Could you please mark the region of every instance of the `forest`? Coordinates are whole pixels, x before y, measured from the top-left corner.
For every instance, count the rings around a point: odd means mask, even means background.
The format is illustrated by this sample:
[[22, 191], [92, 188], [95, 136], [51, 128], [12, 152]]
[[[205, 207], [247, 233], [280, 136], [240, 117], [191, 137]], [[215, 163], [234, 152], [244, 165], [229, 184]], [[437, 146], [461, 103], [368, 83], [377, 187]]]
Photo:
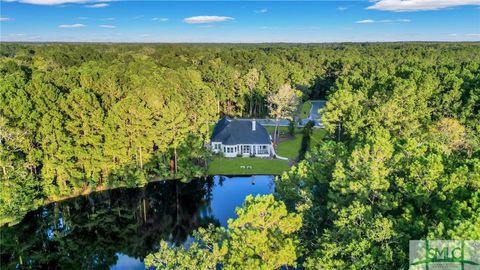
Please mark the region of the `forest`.
[[[219, 264], [226, 269], [277, 269], [287, 265], [310, 269], [404, 269], [408, 263], [408, 241], [414, 239], [480, 239], [480, 43], [364, 43], [291, 45], [287, 44], [240, 45], [230, 44], [28, 44], [1, 43], [0, 49], [0, 225], [17, 221], [28, 212], [47, 202], [95, 190], [123, 186], [141, 186], [154, 179], [188, 179], [205, 175], [211, 155], [203, 146], [208, 142], [212, 126], [220, 116], [243, 117], [269, 117], [268, 97], [286, 84], [301, 92], [303, 101], [314, 99], [328, 100], [321, 112], [327, 135], [323, 141], [311, 147], [300, 162], [277, 178], [274, 196], [247, 198], [243, 209], [237, 210], [239, 218], [224, 228], [203, 227], [195, 233], [200, 242], [187, 250], [182, 247], [168, 247], [162, 241], [160, 253], [147, 255], [147, 264], [163, 269], [187, 269], [193, 265], [212, 270]], [[254, 214], [261, 210], [266, 212], [256, 218]], [[248, 250], [239, 249], [239, 242]]]

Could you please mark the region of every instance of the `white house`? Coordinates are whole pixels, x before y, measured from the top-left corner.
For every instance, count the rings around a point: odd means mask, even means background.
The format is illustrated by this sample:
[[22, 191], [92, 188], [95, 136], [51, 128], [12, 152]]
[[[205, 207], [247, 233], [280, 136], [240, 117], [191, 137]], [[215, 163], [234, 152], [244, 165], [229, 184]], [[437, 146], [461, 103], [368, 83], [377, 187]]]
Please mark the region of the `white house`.
[[225, 157], [247, 156], [266, 157], [275, 156], [275, 152], [273, 148], [271, 138], [266, 129], [255, 121], [232, 119], [225, 117], [218, 121], [214, 129], [211, 140], [211, 147], [213, 152], [217, 153], [222, 152]]

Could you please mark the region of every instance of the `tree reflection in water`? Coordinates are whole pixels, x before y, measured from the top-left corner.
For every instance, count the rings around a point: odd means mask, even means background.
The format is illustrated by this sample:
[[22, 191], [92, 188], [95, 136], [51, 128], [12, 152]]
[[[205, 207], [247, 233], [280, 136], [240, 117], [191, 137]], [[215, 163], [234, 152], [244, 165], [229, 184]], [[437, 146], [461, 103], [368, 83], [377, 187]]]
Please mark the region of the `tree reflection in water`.
[[27, 214], [22, 222], [14, 226], [1, 228], [0, 247], [2, 269], [26, 268], [45, 269], [108, 269], [116, 263], [118, 253], [141, 259], [156, 248], [161, 238], [177, 245], [183, 244], [194, 229], [213, 223], [219, 226], [219, 221], [214, 218], [208, 208], [212, 199], [213, 179], [209, 178], [194, 180], [189, 183], [182, 183], [178, 181], [168, 181], [151, 183], [143, 188], [128, 189], [124, 188], [95, 193], [51, 204]]

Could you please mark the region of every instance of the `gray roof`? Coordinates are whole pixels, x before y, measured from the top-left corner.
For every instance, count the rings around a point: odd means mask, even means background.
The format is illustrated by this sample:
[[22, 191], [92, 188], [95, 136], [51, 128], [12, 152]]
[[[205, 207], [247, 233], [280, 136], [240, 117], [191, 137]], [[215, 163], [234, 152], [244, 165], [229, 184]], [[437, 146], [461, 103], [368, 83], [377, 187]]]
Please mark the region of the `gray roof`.
[[213, 134], [211, 140], [213, 142], [220, 142], [225, 145], [248, 144], [269, 144], [271, 143], [269, 134], [265, 128], [257, 122], [255, 131], [252, 130], [252, 121], [248, 120], [241, 120], [231, 119], [224, 117], [218, 121], [214, 129]]

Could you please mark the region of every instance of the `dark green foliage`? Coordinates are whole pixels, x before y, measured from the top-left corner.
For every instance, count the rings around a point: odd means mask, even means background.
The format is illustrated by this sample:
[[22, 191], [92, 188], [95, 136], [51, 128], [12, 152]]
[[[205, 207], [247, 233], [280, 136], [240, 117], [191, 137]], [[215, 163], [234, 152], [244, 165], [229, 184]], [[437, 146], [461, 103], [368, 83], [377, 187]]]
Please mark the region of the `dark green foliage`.
[[304, 127], [302, 133], [302, 139], [301, 146], [299, 152], [298, 160], [303, 160], [307, 151], [310, 147], [311, 142], [311, 136], [313, 131], [314, 123], [313, 121], [309, 121]]
[[288, 132], [290, 136], [294, 136], [295, 134], [295, 123], [294, 121], [290, 121], [289, 124], [288, 128]]
[[[304, 155], [305, 159], [279, 180], [276, 186], [278, 195], [290, 209], [301, 212], [303, 219], [300, 238], [306, 261], [304, 266], [314, 269], [406, 269], [409, 239], [479, 239], [480, 135], [480, 47], [478, 43], [408, 43], [370, 44], [280, 45], [124, 45], [5, 44], [0, 45], [0, 223], [12, 222], [42, 202], [45, 197], [52, 199], [101, 187], [124, 185], [142, 185], [153, 177], [185, 178], [202, 174], [208, 154], [204, 150], [212, 124], [220, 115], [262, 117], [269, 115], [267, 99], [285, 84], [304, 94], [302, 100], [324, 98], [328, 101], [321, 115], [330, 136]], [[303, 148], [307, 150], [310, 136], [307, 132]]]
[[480, 228], [478, 195], [480, 188], [480, 138], [478, 105], [480, 65], [479, 59], [463, 50], [453, 53], [447, 45], [416, 47], [426, 58], [410, 50], [411, 44], [399, 46], [399, 54], [379, 46], [375, 58], [367, 57], [362, 61], [349, 58], [339, 65], [335, 81], [329, 90], [322, 120], [330, 134], [330, 140], [323, 142], [305, 155], [305, 160], [278, 181], [276, 187], [278, 194], [288, 206], [303, 213], [304, 221], [301, 240], [308, 255], [304, 266], [309, 269], [408, 269], [408, 241], [416, 239], [480, 239]]

